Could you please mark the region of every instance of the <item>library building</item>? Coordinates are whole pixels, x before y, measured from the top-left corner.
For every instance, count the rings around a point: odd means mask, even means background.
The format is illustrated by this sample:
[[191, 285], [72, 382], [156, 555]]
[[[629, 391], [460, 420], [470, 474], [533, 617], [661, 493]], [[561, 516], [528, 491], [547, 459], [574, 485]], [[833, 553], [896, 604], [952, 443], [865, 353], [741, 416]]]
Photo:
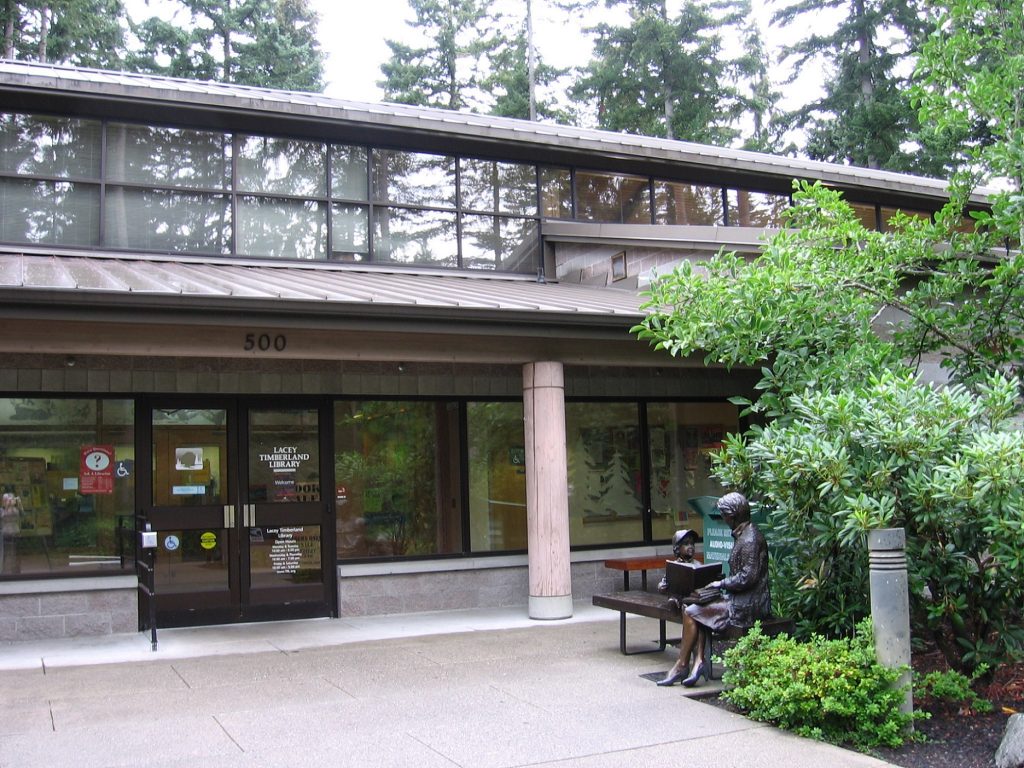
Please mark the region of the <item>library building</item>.
[[576, 600], [621, 587], [622, 575], [603, 566], [606, 559], [667, 553], [675, 529], [702, 530], [700, 499], [720, 495], [708, 458], [726, 435], [745, 426], [729, 397], [751, 394], [759, 372], [716, 369], [658, 352], [633, 334], [651, 277], [725, 248], [753, 256], [789, 204], [793, 178], [819, 180], [842, 191], [869, 227], [882, 227], [896, 209], [928, 217], [946, 201], [946, 183], [930, 179], [687, 143], [400, 105], [359, 103], [319, 95], [49, 65], [4, 62], [0, 64], [0, 458], [0, 641], [127, 633], [159, 627], [518, 606], [533, 619], [568, 618]]

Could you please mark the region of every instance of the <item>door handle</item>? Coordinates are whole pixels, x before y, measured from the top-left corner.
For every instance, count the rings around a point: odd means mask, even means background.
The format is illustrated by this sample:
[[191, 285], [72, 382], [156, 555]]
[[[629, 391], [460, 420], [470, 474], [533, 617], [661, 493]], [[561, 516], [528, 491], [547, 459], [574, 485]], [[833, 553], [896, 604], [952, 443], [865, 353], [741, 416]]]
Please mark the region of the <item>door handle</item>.
[[256, 504], [249, 504], [243, 506], [243, 525], [247, 527], [256, 527]]
[[235, 505], [224, 505], [223, 509], [224, 511], [224, 528], [233, 528], [235, 524]]

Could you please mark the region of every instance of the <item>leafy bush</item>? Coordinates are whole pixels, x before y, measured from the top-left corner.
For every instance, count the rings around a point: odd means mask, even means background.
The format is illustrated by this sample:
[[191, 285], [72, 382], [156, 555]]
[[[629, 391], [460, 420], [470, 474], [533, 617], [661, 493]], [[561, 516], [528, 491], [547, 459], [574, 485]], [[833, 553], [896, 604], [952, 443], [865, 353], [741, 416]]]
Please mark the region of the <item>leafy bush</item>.
[[869, 612], [868, 567], [865, 537], [872, 528], [905, 528], [913, 635], [935, 641], [951, 668], [968, 673], [985, 664], [991, 671], [1024, 649], [1024, 432], [1007, 424], [1016, 406], [1016, 383], [994, 376], [974, 394], [961, 387], [928, 387], [909, 374], [883, 373], [863, 385], [836, 392], [811, 390], [789, 400], [793, 417], [752, 431], [746, 438], [730, 437], [718, 458], [717, 475], [727, 485], [747, 490], [768, 516], [767, 532], [773, 556], [773, 596], [778, 612], [795, 617], [803, 633], [845, 634]]
[[870, 621], [859, 623], [854, 637], [828, 640], [817, 634], [805, 643], [786, 636], [766, 637], [757, 625], [724, 654], [726, 667], [723, 681], [727, 688], [721, 697], [751, 717], [807, 737], [866, 750], [881, 746], [899, 747], [908, 737], [912, 716], [900, 711], [905, 692], [895, 684], [905, 670], [885, 668], [876, 661]]
[[972, 688], [972, 683], [985, 674], [987, 667], [981, 665], [970, 678], [955, 670], [935, 671], [923, 675], [919, 681], [915, 683], [914, 690], [915, 699], [933, 699], [956, 704], [962, 704], [976, 712], [986, 713], [992, 711], [993, 703], [979, 696]]

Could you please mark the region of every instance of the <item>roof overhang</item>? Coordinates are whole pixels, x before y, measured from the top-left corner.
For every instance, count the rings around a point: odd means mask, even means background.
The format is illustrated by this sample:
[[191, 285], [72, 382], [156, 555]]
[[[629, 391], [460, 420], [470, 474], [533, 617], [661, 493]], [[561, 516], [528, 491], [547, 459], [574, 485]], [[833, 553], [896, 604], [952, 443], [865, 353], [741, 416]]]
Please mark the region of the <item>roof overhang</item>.
[[[905, 207], [944, 203], [949, 192], [945, 181], [909, 175], [685, 142], [403, 105], [362, 103], [313, 94], [114, 72], [4, 61], [0, 66], [0, 93], [6, 107], [132, 121], [143, 113], [150, 122], [312, 137], [324, 140], [390, 145], [427, 151], [450, 152], [647, 174], [669, 179], [740, 186], [788, 194], [793, 179], [815, 179], [845, 191], [851, 197]], [[984, 205], [990, 190], [978, 190], [971, 202]]]

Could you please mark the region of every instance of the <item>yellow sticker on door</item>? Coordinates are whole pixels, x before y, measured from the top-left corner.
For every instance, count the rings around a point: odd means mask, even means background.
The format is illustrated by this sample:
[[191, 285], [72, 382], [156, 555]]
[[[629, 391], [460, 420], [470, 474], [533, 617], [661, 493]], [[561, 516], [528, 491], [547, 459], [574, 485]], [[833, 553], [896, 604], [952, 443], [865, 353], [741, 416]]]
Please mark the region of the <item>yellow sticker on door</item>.
[[200, 541], [201, 547], [208, 550], [215, 548], [217, 544], [217, 538], [215, 532], [207, 532], [201, 534]]

